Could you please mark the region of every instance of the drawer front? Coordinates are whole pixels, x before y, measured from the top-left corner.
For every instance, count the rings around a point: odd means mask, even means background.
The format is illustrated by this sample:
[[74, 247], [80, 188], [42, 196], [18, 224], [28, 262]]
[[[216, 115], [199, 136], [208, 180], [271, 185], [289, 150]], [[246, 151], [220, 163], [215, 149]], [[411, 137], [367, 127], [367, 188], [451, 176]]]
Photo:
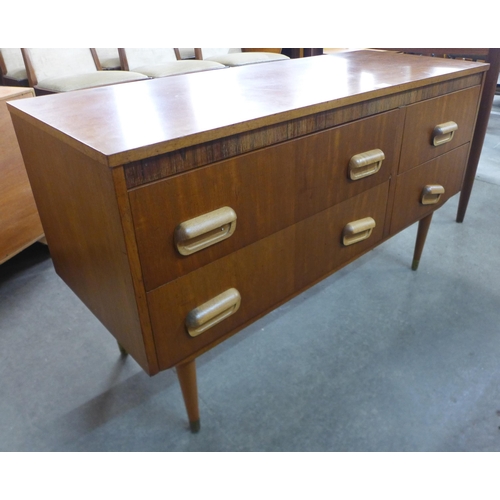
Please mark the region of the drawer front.
[[[397, 177], [395, 198], [391, 226], [392, 235], [429, 214], [441, 206], [452, 196], [459, 192], [461, 188], [469, 147], [469, 143], [460, 147], [403, 174]], [[437, 203], [433, 203], [433, 194], [429, 197], [430, 204], [422, 204], [422, 198], [426, 186], [442, 186], [445, 192], [439, 196]]]
[[[405, 124], [399, 173], [406, 171], [422, 163], [426, 162], [455, 148], [470, 141], [472, 137], [481, 87], [477, 86], [471, 88], [408, 106]], [[451, 134], [448, 127], [444, 127], [439, 131], [434, 129], [439, 125], [455, 123], [458, 129]], [[435, 135], [437, 145], [433, 145]]]
[[[166, 369], [240, 328], [278, 305], [381, 241], [382, 237], [389, 181], [368, 191], [271, 235], [154, 290], [147, 294], [156, 348], [161, 369]], [[238, 310], [194, 338], [187, 333], [186, 319], [189, 313], [229, 290], [237, 290], [242, 298]], [[368, 238], [344, 247], [343, 240], [344, 228], [351, 222], [372, 217], [376, 224]]]
[[[240, 156], [132, 190], [129, 194], [146, 289], [151, 290], [323, 210], [386, 181], [396, 167], [401, 142], [403, 111], [397, 110]], [[229, 237], [190, 255], [181, 255], [174, 244], [174, 233], [178, 225], [222, 208], [229, 207], [235, 212], [237, 219], [235, 232]], [[379, 148], [385, 156], [379, 171], [354, 181], [348, 177], [349, 161], [353, 156]]]

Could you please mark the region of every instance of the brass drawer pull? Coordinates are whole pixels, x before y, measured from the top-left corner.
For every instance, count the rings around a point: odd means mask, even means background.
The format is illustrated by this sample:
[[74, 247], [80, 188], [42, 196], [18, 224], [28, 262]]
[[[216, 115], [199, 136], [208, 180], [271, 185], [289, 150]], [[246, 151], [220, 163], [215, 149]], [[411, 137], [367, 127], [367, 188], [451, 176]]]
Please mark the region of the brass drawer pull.
[[438, 203], [441, 196], [445, 191], [444, 187], [440, 185], [427, 185], [422, 189], [421, 204], [426, 205], [434, 204]]
[[196, 337], [213, 326], [219, 323], [234, 313], [239, 309], [241, 301], [241, 297], [239, 293], [235, 288], [231, 288], [194, 309], [189, 312], [186, 318], [185, 324], [188, 332], [191, 337]]
[[369, 238], [372, 232], [373, 228], [375, 228], [376, 224], [374, 219], [370, 217], [359, 219], [359, 220], [348, 223], [344, 228], [343, 233], [343, 242], [344, 246], [348, 246], [359, 242]]
[[349, 162], [349, 177], [353, 180], [358, 180], [376, 173], [380, 170], [382, 163], [385, 158], [385, 155], [383, 151], [379, 149], [374, 149], [353, 156]]
[[221, 208], [179, 224], [175, 230], [174, 238], [176, 247], [181, 255], [189, 255], [228, 238], [234, 233], [236, 226], [236, 221], [237, 217], [235, 211], [229, 207], [223, 207]]
[[458, 130], [458, 124], [452, 121], [437, 125], [434, 129], [432, 137], [433, 137], [433, 146], [439, 146], [446, 143], [452, 141], [455, 131]]

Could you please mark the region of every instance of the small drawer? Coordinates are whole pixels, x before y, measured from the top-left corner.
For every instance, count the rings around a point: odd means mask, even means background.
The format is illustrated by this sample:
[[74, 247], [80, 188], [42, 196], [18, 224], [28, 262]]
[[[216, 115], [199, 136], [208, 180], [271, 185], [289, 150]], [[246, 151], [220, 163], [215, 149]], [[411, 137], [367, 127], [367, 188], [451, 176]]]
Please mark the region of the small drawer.
[[[147, 294], [156, 348], [161, 370], [175, 365], [187, 357], [214, 343], [265, 313], [374, 246], [382, 240], [389, 181], [359, 195], [273, 234], [156, 289]], [[355, 222], [371, 218], [374, 222], [368, 225], [370, 234], [361, 235], [359, 241], [346, 245], [344, 241], [346, 227], [366, 227]]]
[[441, 206], [452, 196], [460, 191], [468, 153], [469, 143], [455, 149], [397, 177], [396, 184], [396, 191], [393, 210], [391, 228], [392, 235], [426, 216]]
[[399, 172], [402, 173], [460, 146], [471, 140], [475, 123], [477, 106], [479, 101], [481, 86], [476, 86], [470, 88], [408, 106], [405, 123]]
[[[315, 134], [263, 149], [131, 190], [129, 194], [146, 289], [151, 290], [194, 270], [386, 181], [396, 167], [401, 142], [404, 111], [398, 109]], [[182, 255], [176, 240], [179, 225], [206, 218], [212, 231], [207, 237], [211, 245], [195, 245], [200, 249], [187, 255]], [[233, 231], [226, 237], [217, 237], [218, 226], [215, 221], [210, 225], [210, 216], [224, 208], [235, 213]]]

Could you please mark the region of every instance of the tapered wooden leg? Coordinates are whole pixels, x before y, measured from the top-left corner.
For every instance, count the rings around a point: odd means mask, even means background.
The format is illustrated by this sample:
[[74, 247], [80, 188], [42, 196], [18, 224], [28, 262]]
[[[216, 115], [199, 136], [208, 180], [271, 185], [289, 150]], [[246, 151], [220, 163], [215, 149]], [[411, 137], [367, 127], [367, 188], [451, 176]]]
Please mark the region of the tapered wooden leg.
[[195, 433], [199, 431], [200, 427], [200, 421], [198, 403], [198, 397], [195, 360], [176, 366], [177, 374], [182, 392], [185, 405], [190, 425], [191, 432]]
[[128, 354], [128, 353], [122, 345], [118, 342], [117, 342], [119, 350], [122, 356], [127, 356]]
[[433, 212], [431, 214], [425, 217], [419, 221], [418, 228], [417, 236], [414, 253], [412, 265], [412, 270], [417, 270], [421, 256], [425, 243], [428, 231], [432, 220]]

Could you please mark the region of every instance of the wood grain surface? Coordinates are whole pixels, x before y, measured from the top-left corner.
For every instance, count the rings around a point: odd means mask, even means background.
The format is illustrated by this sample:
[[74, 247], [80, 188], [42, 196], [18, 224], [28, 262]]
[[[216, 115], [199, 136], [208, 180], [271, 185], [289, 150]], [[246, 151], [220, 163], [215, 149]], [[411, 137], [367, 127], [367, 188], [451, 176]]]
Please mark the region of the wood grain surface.
[[183, 75], [46, 96], [33, 103], [15, 104], [12, 113], [27, 112], [25, 119], [36, 122], [47, 131], [105, 165], [116, 166], [217, 139], [367, 101], [375, 102], [380, 98], [482, 73], [488, 66], [487, 64], [404, 55], [391, 52], [358, 51], [331, 55], [326, 55]]

